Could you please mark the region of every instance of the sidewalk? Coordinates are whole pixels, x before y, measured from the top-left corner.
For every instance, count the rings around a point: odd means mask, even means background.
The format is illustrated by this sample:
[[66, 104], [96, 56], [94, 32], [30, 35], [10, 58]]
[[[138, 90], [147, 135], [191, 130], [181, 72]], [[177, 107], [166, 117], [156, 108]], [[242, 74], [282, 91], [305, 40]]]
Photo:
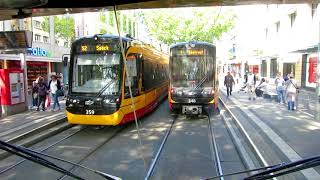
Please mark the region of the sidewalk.
[[[277, 103], [268, 99], [258, 98], [254, 101], [249, 101], [247, 93], [241, 92], [233, 92], [229, 98], [226, 97], [226, 91], [224, 86], [220, 90], [220, 96], [231, 109], [231, 111], [240, 111], [242, 117], [241, 121], [254, 126], [258, 132], [262, 133], [266, 138], [262, 141], [270, 142], [277, 148], [273, 150], [280, 156], [284, 154], [287, 157], [283, 159], [293, 160], [312, 156], [319, 155], [320, 145], [319, 136], [320, 138], [320, 120], [315, 118], [312, 114], [310, 114], [303, 109], [308, 103], [309, 107], [309, 110], [314, 108], [316, 104], [312, 104], [314, 100], [313, 98], [307, 99], [304, 94], [300, 95], [299, 109], [296, 111], [288, 111], [286, 106]], [[315, 170], [320, 174], [320, 167], [315, 168]]]
[[5, 117], [0, 119], [0, 139], [3, 140], [9, 139], [13, 136], [17, 136], [33, 129], [44, 125], [57, 120], [58, 119], [66, 118], [65, 117], [65, 101], [60, 101], [61, 109], [62, 110], [58, 111], [52, 112], [50, 108], [45, 111], [36, 111], [35, 109], [27, 111], [17, 114]]
[[[309, 114], [311, 116], [315, 116], [317, 108], [317, 103], [318, 97], [317, 97], [315, 92], [312, 92], [304, 89], [300, 89], [299, 94], [298, 92], [297, 100], [296, 104], [298, 105], [297, 109], [302, 112]], [[268, 84], [268, 91], [277, 94], [276, 90], [276, 86], [273, 84]]]

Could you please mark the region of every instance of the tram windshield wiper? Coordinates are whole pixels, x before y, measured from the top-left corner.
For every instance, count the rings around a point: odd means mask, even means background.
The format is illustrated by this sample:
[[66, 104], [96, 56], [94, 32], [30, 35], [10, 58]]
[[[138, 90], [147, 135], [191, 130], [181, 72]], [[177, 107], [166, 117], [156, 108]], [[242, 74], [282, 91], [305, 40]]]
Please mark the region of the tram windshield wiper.
[[109, 82], [104, 86], [102, 88], [96, 95], [96, 97], [100, 97], [105, 90], [112, 84], [117, 80], [114, 79]]
[[255, 174], [248, 177], [244, 178], [244, 180], [260, 180], [269, 179], [287, 174], [310, 168], [320, 165], [320, 156], [314, 156], [316, 157], [307, 158], [297, 161], [289, 163], [282, 163], [264, 167], [257, 168], [255, 169], [251, 169], [243, 171], [234, 172], [227, 174], [220, 175], [212, 177], [200, 179], [203, 180], [209, 180], [218, 179], [223, 177], [232, 176], [240, 174], [244, 174], [246, 173], [259, 171], [263, 170], [264, 171]]
[[76, 175], [70, 171], [63, 168], [59, 166], [44, 158], [42, 157], [44, 156], [57, 160], [64, 162], [86, 169], [95, 173], [106, 179], [111, 180], [120, 180], [120, 178], [111, 175], [95, 170], [89, 168], [76, 163], [75, 163], [65, 160], [52, 156], [39, 152], [23, 147], [10, 144], [0, 140], [0, 149], [24, 158], [36, 163], [44, 166], [54, 170], [58, 172], [60, 172], [66, 175], [74, 178], [79, 180], [83, 180], [85, 179], [81, 177], [77, 175]]
[[208, 77], [208, 73], [205, 74], [205, 75], [197, 85], [196, 85], [194, 89], [199, 89], [204, 82], [205, 82]]
[[297, 161], [289, 163], [284, 163], [280, 165], [261, 172], [245, 178], [245, 180], [256, 180], [269, 179], [271, 178], [280, 176], [298, 171], [314, 167], [320, 165], [320, 156], [314, 156], [316, 157], [307, 158]]

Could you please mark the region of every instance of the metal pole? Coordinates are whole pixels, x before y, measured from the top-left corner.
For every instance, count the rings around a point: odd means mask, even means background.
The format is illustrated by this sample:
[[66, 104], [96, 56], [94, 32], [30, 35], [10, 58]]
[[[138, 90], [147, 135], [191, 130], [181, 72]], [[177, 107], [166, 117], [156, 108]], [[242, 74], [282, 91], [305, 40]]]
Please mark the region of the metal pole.
[[319, 25], [318, 29], [319, 33], [318, 41], [319, 39], [318, 46], [318, 54], [317, 71], [317, 80], [316, 95], [318, 99], [317, 98], [316, 105], [316, 110], [315, 115], [316, 113], [315, 118], [316, 120], [320, 120], [320, 19], [319, 21]]
[[19, 56], [20, 56], [21, 68], [23, 70], [24, 82], [24, 88], [25, 100], [25, 104], [27, 109], [29, 108], [28, 97], [28, 88], [27, 73], [27, 68], [26, 57], [25, 53], [20, 53]]

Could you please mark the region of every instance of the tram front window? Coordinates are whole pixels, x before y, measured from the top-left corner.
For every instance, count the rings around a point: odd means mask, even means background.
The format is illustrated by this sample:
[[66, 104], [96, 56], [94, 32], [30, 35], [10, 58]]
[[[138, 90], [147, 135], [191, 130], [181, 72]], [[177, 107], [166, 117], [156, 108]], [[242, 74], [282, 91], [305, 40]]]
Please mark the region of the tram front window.
[[100, 93], [103, 95], [118, 95], [120, 91], [120, 54], [115, 53], [113, 54], [82, 54], [75, 57], [76, 62], [74, 66], [72, 92], [79, 93]]
[[172, 60], [172, 86], [177, 88], [190, 89], [202, 89], [206, 87], [213, 87], [213, 61], [212, 57], [200, 56], [177, 56], [179, 57], [174, 57]]

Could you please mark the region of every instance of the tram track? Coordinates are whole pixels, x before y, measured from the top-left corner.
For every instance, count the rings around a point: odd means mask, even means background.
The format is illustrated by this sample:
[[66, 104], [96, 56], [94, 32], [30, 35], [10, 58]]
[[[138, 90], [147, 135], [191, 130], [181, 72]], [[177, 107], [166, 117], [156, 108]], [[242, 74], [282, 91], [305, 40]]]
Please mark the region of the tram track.
[[[83, 127], [85, 128], [81, 128], [75, 132], [71, 133], [73, 134], [68, 135], [65, 137], [43, 148], [37, 149], [38, 152], [43, 152], [54, 146], [63, 141], [73, 136], [81, 131], [86, 128], [88, 127]], [[16, 163], [0, 171], [0, 175], [1, 174], [12, 169], [16, 167], [22, 163], [26, 161], [26, 159], [22, 159], [24, 160], [19, 161]]]
[[[186, 163], [197, 163], [192, 160], [205, 160], [208, 166], [205, 171], [197, 168], [193, 169], [186, 169], [180, 174], [186, 173], [197, 170], [200, 172], [204, 172], [204, 174], [199, 173], [202, 177], [206, 174], [223, 175], [223, 171], [222, 169], [220, 155], [218, 150], [218, 146], [214, 132], [212, 128], [211, 118], [208, 112], [207, 115], [203, 120], [203, 116], [199, 121], [196, 119], [191, 120], [187, 117], [183, 115], [175, 115], [176, 116], [171, 122], [170, 126], [167, 130], [155, 154], [149, 167], [148, 172], [144, 179], [146, 180], [151, 179], [165, 179], [168, 177], [175, 179], [181, 179], [181, 176], [166, 176], [158, 175], [169, 170], [164, 167], [164, 164], [168, 164], [175, 163], [169, 160], [175, 158], [178, 162], [180, 160]], [[203, 142], [199, 144], [194, 146], [187, 146], [182, 143], [176, 142], [177, 146], [183, 146], [182, 150], [183, 149], [189, 149], [193, 150], [188, 154], [190, 155], [197, 151], [202, 153], [197, 153], [196, 156], [190, 158], [190, 162], [184, 161], [186, 160], [173, 157], [176, 155], [179, 156], [179, 154], [175, 154], [171, 152], [172, 150], [167, 149], [172, 149], [172, 145], [175, 138], [173, 137], [180, 133], [180, 134], [184, 136], [190, 136], [191, 134], [190, 141], [197, 139]], [[187, 123], [186, 128], [184, 132], [179, 132], [179, 126], [184, 126], [180, 124]], [[184, 178], [197, 179], [195, 174], [189, 176], [183, 175]], [[199, 129], [193, 129], [194, 126], [191, 124], [198, 124], [195, 126], [202, 127]], [[179, 120], [183, 116], [187, 119]], [[166, 169], [161, 172], [161, 168]], [[205, 146], [207, 148], [202, 148], [201, 146]], [[201, 178], [199, 175], [197, 178]]]
[[[36, 151], [49, 154], [55, 156], [59, 158], [71, 160], [73, 162], [78, 164], [85, 160], [100, 148], [106, 144], [122, 130], [125, 129], [125, 126], [110, 127], [105, 127], [101, 129], [97, 129], [91, 126], [84, 126], [73, 132], [64, 137], [59, 139], [43, 148], [36, 149]], [[73, 150], [72, 154], [80, 154], [82, 155], [72, 159], [64, 157], [63, 152], [64, 152], [63, 148], [68, 149], [69, 146], [77, 147], [79, 143], [84, 143], [80, 141], [84, 135], [90, 133], [95, 134], [95, 130], [99, 135], [99, 131], [103, 134], [101, 131], [108, 132], [105, 137], [101, 136], [97, 137], [97, 142], [90, 144], [96, 144], [93, 146], [89, 146], [84, 149], [90, 149], [85, 152], [80, 152], [84, 150], [80, 148], [79, 151]], [[23, 159], [0, 171], [0, 178], [6, 179], [11, 172], [17, 171], [17, 169], [26, 167], [29, 168], [29, 165], [22, 165], [25, 163], [31, 163], [24, 159]], [[66, 164], [59, 162], [59, 164], [66, 169], [71, 171], [77, 167], [77, 166]], [[55, 179], [63, 179], [66, 177], [58, 173], [53, 172]], [[71, 145], [70, 142], [74, 142]], [[62, 154], [57, 152], [62, 152]]]
[[[13, 131], [9, 133], [5, 136], [0, 138], [3, 140], [8, 143], [14, 144], [20, 146], [29, 147], [46, 139], [62, 132], [73, 127], [75, 125], [72, 125], [66, 122], [65, 117], [59, 117], [56, 119], [41, 125], [41, 126], [35, 128], [36, 124], [30, 124], [28, 127], [24, 128], [18, 128], [18, 132]], [[4, 151], [0, 151], [0, 160], [4, 159], [10, 156], [11, 154], [7, 152]], [[32, 129], [31, 130], [29, 126], [33, 127]]]

